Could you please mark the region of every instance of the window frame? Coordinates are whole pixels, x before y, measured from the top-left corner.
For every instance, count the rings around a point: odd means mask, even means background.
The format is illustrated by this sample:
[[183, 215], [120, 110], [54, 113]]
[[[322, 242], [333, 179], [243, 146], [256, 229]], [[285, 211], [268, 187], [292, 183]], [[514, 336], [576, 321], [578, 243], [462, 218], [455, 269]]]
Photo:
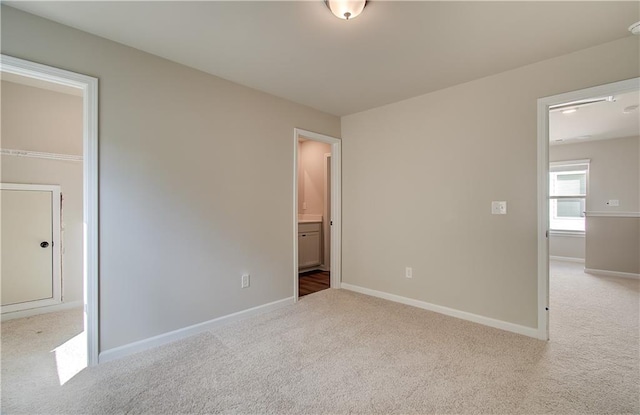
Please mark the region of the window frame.
[[[582, 160], [572, 160], [552, 162], [549, 163], [548, 182], [548, 199], [549, 213], [548, 217], [549, 229], [549, 235], [577, 236], [576, 237], [584, 236], [586, 231], [586, 216], [589, 191], [589, 179], [590, 159], [584, 159]], [[584, 223], [584, 230], [566, 229], [552, 229], [553, 220], [552, 216], [557, 209], [557, 203], [555, 210], [552, 201], [555, 200], [562, 200], [573, 199], [584, 200], [584, 210], [581, 219]], [[554, 196], [551, 195], [552, 183], [552, 176], [558, 176], [558, 173], [570, 173], [573, 172], [585, 173], [585, 194]], [[572, 220], [570, 217], [565, 220]]]

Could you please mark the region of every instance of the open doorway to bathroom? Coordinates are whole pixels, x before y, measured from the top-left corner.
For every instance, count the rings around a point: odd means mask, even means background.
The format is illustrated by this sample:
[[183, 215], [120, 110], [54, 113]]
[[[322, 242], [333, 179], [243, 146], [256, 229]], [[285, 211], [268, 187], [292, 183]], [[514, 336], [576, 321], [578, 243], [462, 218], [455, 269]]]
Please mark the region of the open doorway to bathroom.
[[331, 145], [327, 143], [311, 140], [301, 136], [298, 140], [298, 248], [299, 290], [299, 297], [330, 288], [330, 235], [331, 231], [330, 186], [330, 173]]
[[340, 140], [330, 137], [306, 131], [296, 130], [295, 139], [295, 192], [296, 196], [295, 201], [295, 294], [296, 298], [315, 293], [333, 287], [337, 287], [339, 283], [339, 191], [339, 156]]

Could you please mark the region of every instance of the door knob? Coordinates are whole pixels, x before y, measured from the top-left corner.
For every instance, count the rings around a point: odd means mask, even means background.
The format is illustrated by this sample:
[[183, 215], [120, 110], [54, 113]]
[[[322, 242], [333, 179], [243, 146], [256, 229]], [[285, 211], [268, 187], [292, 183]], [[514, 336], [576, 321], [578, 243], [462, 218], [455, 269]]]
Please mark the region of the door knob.
[[47, 248], [49, 245], [49, 243], [45, 241], [43, 242], [41, 242], [40, 245], [42, 248]]

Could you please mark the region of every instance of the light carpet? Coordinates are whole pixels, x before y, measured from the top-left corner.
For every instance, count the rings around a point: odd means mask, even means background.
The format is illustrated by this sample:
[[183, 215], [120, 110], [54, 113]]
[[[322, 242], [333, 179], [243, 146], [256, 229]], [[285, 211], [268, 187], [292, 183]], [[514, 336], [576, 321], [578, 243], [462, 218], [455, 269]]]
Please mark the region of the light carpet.
[[[2, 413], [305, 413], [309, 414], [346, 413], [640, 413], [639, 309], [640, 281], [584, 275], [579, 264], [554, 263], [551, 281], [551, 342], [545, 342], [348, 291], [331, 289], [304, 297], [298, 304], [197, 335], [171, 344], [82, 371], [60, 387], [56, 374], [38, 375], [44, 359], [19, 353], [15, 337], [43, 339], [57, 326], [36, 322], [57, 317], [50, 315], [2, 323]], [[55, 313], [64, 322], [73, 312]], [[40, 350], [53, 349], [65, 335]], [[39, 327], [43, 334], [27, 334]], [[51, 365], [43, 364], [43, 373], [51, 370]]]

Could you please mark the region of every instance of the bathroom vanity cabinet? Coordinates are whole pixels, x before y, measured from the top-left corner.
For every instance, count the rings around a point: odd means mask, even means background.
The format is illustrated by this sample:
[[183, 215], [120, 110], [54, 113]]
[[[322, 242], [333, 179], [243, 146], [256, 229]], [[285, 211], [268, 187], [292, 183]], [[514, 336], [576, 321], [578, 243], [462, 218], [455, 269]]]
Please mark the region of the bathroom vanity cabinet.
[[299, 269], [309, 268], [321, 265], [322, 259], [322, 221], [316, 222], [300, 222], [298, 225], [298, 263]]

